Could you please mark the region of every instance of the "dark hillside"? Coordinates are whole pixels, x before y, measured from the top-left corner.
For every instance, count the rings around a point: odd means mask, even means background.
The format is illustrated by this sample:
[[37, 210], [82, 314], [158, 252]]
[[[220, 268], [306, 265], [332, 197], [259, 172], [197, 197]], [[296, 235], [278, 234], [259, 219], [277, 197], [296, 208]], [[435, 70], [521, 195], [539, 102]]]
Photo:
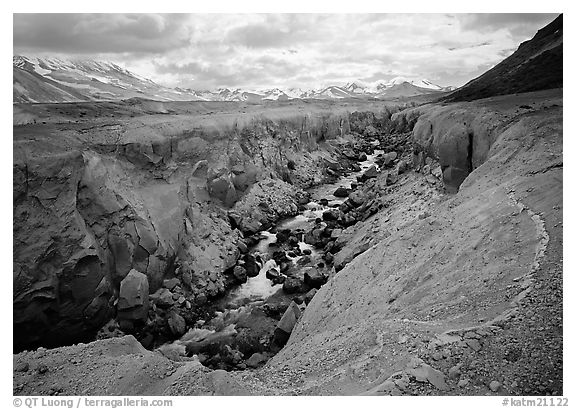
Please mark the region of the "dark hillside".
[[532, 39], [521, 44], [516, 52], [479, 77], [471, 81], [459, 89], [440, 100], [446, 102], [469, 101], [488, 97], [563, 87], [563, 16], [559, 15], [555, 20], [545, 27], [538, 31]]

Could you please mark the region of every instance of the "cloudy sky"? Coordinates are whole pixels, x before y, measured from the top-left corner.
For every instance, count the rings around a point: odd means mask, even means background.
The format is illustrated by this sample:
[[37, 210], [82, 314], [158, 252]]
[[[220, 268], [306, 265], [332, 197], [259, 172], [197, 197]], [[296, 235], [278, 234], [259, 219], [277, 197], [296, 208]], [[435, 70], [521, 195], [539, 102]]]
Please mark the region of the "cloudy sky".
[[520, 43], [532, 37], [536, 31], [554, 19], [557, 14], [235, 14], [13, 14], [14, 54], [100, 59], [116, 62], [132, 71], [164, 85], [208, 89], [220, 87], [264, 88], [275, 87], [312, 87], [358, 80], [370, 82], [399, 76], [428, 79], [440, 85], [460, 85], [477, 76], [512, 53]]

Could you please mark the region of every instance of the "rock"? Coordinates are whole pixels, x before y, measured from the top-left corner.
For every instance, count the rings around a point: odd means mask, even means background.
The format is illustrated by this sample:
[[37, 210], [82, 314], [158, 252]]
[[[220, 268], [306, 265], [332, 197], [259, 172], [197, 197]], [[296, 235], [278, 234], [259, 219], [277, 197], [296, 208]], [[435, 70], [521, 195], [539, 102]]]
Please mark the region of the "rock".
[[310, 287], [318, 289], [327, 282], [327, 277], [315, 268], [311, 267], [306, 270], [304, 274], [304, 280], [305, 284], [309, 285]]
[[481, 345], [479, 341], [476, 339], [466, 339], [465, 341], [468, 346], [469, 347], [476, 352], [477, 352], [481, 349]]
[[455, 379], [459, 378], [461, 374], [461, 369], [460, 371], [461, 365], [456, 365], [452, 367], [449, 370], [448, 374], [449, 378], [454, 379]]
[[237, 193], [233, 182], [230, 173], [225, 173], [220, 176], [207, 180], [207, 184], [208, 190], [211, 196], [216, 198], [222, 201], [225, 206], [230, 207], [234, 204], [237, 199]]
[[149, 297], [153, 300], [157, 306], [166, 308], [171, 306], [174, 304], [173, 293], [169, 290], [165, 288], [161, 288]]
[[389, 186], [394, 184], [397, 183], [398, 179], [398, 174], [397, 170], [393, 169], [387, 173], [386, 180], [386, 185]]
[[285, 345], [288, 340], [291, 333], [297, 321], [301, 315], [301, 311], [299, 307], [293, 300], [283, 315], [274, 332], [274, 341], [277, 345], [281, 346]]
[[283, 284], [283, 291], [288, 294], [296, 293], [296, 292], [300, 291], [301, 285], [302, 283], [300, 279], [296, 278], [287, 278]]
[[305, 304], [307, 305], [311, 302], [313, 298], [316, 294], [318, 290], [314, 288], [313, 288], [305, 294], [304, 299]]
[[378, 168], [375, 166], [377, 165], [373, 165], [365, 171], [361, 176], [362, 181], [365, 181], [369, 179], [377, 177], [379, 173]]
[[469, 386], [468, 385], [470, 381], [467, 379], [461, 379], [458, 383], [457, 385], [459, 388], [463, 388], [467, 386]]
[[248, 252], [248, 248], [245, 242], [243, 241], [238, 241], [237, 245], [239, 250], [242, 254], [246, 254]]
[[29, 370], [29, 366], [28, 362], [21, 362], [14, 366], [14, 371], [19, 372], [26, 372]]
[[328, 264], [332, 264], [334, 260], [334, 255], [330, 252], [325, 252], [323, 256], [323, 258], [326, 262]]
[[306, 255], [302, 257], [297, 261], [297, 265], [304, 266], [311, 263], [312, 261], [310, 256]]
[[43, 374], [45, 374], [49, 370], [46, 364], [40, 364], [37, 369], [38, 373]]
[[498, 392], [501, 388], [501, 383], [497, 381], [492, 381], [491, 383], [490, 381], [489, 387], [492, 392]]
[[324, 212], [323, 211], [322, 217], [324, 221], [336, 221], [339, 219], [340, 215], [338, 210], [336, 209], [331, 209]]
[[305, 255], [311, 255], [312, 253], [313, 252], [309, 249], [306, 249], [302, 250], [302, 253]]
[[391, 166], [398, 156], [396, 152], [388, 152], [390, 153], [386, 153], [383, 157], [383, 162], [384, 166], [388, 167]]
[[427, 218], [431, 216], [430, 212], [426, 211], [423, 211], [425, 212], [419, 214], [418, 217], [418, 219], [422, 220]]
[[357, 207], [363, 204], [365, 200], [365, 198], [361, 191], [356, 190], [350, 194], [348, 200], [352, 207]]
[[348, 196], [350, 193], [350, 189], [344, 188], [345, 187], [340, 187], [336, 189], [333, 194], [336, 197], [348, 197]]
[[425, 363], [419, 358], [413, 358], [409, 363], [406, 372], [411, 375], [415, 377], [417, 382], [425, 382], [427, 381], [435, 387], [440, 390], [447, 390], [448, 388], [445, 382], [444, 375], [441, 371], [437, 370], [429, 365]]
[[255, 256], [251, 254], [245, 254], [243, 259], [244, 261], [244, 268], [248, 277], [256, 277], [259, 273], [260, 270], [260, 266]]
[[268, 359], [269, 358], [265, 355], [257, 352], [257, 353], [252, 354], [245, 362], [247, 367], [256, 368], [264, 364]]
[[145, 322], [148, 316], [149, 300], [149, 293], [148, 279], [146, 275], [133, 269], [132, 269], [120, 283], [120, 287], [118, 303], [118, 317], [119, 321], [130, 321]]
[[179, 279], [177, 278], [171, 278], [173, 279], [168, 279], [163, 281], [163, 286], [169, 290], [171, 291], [174, 290], [175, 287], [180, 285], [181, 284]]
[[247, 280], [247, 272], [245, 268], [241, 266], [238, 265], [234, 267], [233, 274], [236, 280], [241, 283], [245, 283]]
[[367, 156], [366, 153], [362, 152], [358, 155], [358, 161], [362, 162], [367, 160]]
[[399, 175], [405, 173], [408, 168], [408, 165], [406, 161], [402, 160], [401, 159], [398, 163], [397, 168], [397, 172]]
[[290, 229], [285, 229], [278, 231], [276, 234], [276, 238], [278, 243], [283, 243], [287, 241], [288, 241], [289, 237], [290, 237], [291, 231]]
[[[266, 263], [268, 266], [265, 265], [266, 273], [265, 272], [266, 277], [270, 280], [275, 284], [280, 284], [284, 282], [286, 278], [285, 276], [280, 273], [279, 268], [274, 261], [275, 260], [270, 260]], [[274, 264], [270, 263], [270, 261], [274, 262]]]
[[177, 337], [180, 337], [185, 334], [186, 330], [186, 323], [184, 318], [175, 312], [171, 310], [168, 320], [168, 325], [173, 335]]

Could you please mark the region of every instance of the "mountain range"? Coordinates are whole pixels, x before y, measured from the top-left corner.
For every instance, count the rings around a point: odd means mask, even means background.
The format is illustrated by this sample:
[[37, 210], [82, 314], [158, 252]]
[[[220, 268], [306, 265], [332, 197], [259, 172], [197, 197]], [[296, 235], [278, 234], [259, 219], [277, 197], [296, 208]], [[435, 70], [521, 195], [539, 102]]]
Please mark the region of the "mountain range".
[[227, 88], [201, 91], [187, 88], [172, 88], [163, 86], [123, 68], [115, 63], [90, 60], [65, 60], [57, 58], [33, 57], [17, 55], [13, 57], [13, 103], [44, 103], [73, 102], [93, 100], [114, 100], [138, 97], [164, 101], [239, 101], [256, 103], [274, 100], [368, 98], [383, 99], [408, 97], [439, 92], [452, 91], [455, 87], [442, 87], [424, 79], [412, 79], [397, 77], [389, 81], [382, 80], [373, 82], [354, 81], [342, 86], [332, 85], [311, 89], [289, 88], [283, 89], [277, 88], [253, 91], [237, 88], [233, 89]]

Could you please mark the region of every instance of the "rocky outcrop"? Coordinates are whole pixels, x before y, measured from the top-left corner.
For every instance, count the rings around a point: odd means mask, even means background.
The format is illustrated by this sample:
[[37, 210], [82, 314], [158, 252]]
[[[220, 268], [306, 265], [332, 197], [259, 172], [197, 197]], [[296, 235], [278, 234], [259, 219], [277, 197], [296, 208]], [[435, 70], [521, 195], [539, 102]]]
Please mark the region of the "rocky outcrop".
[[149, 290], [148, 279], [146, 275], [137, 271], [132, 269], [125, 278], [121, 281], [118, 302], [118, 312], [117, 317], [121, 327], [125, 330], [131, 328], [135, 322], [144, 322], [148, 319], [149, 297]]
[[487, 159], [490, 149], [502, 127], [507, 121], [505, 117], [497, 112], [485, 108], [455, 107], [439, 107], [431, 108], [421, 115], [414, 127], [413, 134], [414, 151], [422, 154], [415, 166], [423, 169], [425, 158], [429, 157], [438, 161], [440, 166], [444, 183], [450, 191], [456, 191], [467, 176]]

